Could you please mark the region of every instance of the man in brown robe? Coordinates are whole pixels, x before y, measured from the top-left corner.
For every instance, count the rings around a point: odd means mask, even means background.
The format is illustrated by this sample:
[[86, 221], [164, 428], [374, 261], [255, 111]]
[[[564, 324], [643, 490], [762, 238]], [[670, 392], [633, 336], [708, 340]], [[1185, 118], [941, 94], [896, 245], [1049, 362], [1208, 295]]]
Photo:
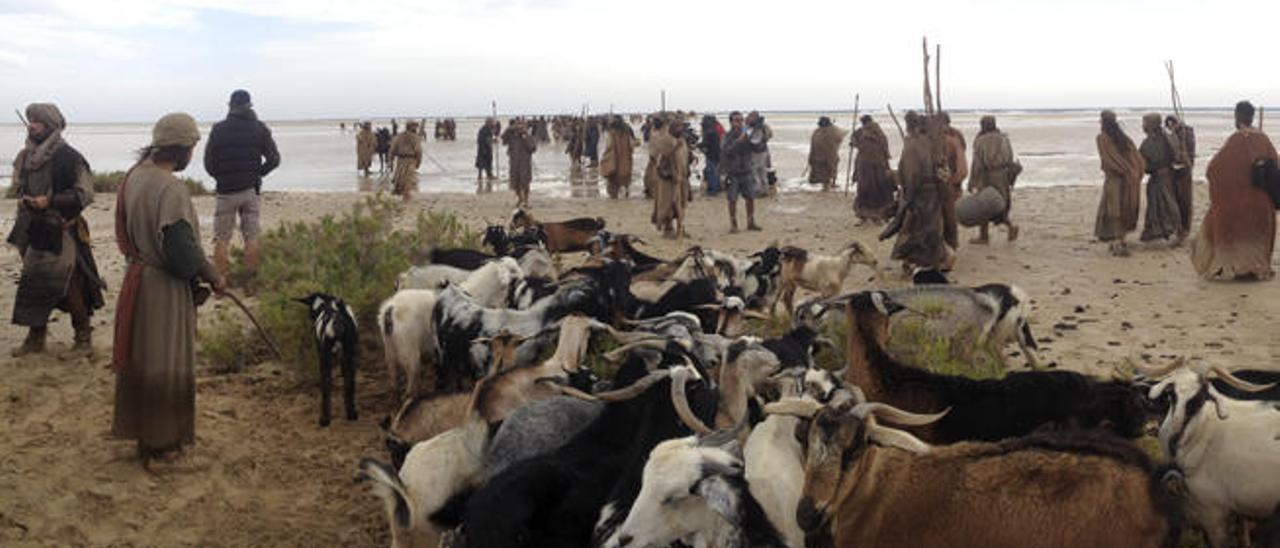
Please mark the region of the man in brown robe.
[[1250, 279], [1267, 280], [1274, 276], [1271, 260], [1276, 234], [1276, 211], [1268, 193], [1252, 184], [1252, 169], [1255, 164], [1266, 159], [1277, 159], [1276, 149], [1266, 134], [1252, 126], [1254, 106], [1243, 100], [1235, 108], [1236, 132], [1231, 135], [1212, 158], [1207, 170], [1210, 205], [1191, 250], [1192, 262], [1199, 276], [1212, 280]]
[[1182, 232], [1180, 239], [1185, 239], [1190, 232], [1193, 213], [1193, 182], [1192, 178], [1196, 151], [1196, 142], [1194, 129], [1179, 118], [1174, 116], [1167, 116], [1165, 122], [1169, 137], [1174, 149], [1176, 160], [1173, 166], [1172, 175], [1174, 194], [1179, 207]]
[[653, 138], [650, 142], [650, 153], [656, 157], [654, 191], [655, 195], [654, 208], [651, 220], [657, 229], [662, 231], [664, 238], [681, 238], [686, 236], [685, 217], [686, 205], [690, 198], [689, 172], [690, 156], [687, 141], [681, 137], [684, 131], [683, 122], [677, 119], [668, 124], [666, 130], [667, 138]]
[[1107, 109], [1101, 113], [1101, 131], [1095, 139], [1104, 175], [1104, 188], [1095, 223], [1095, 235], [1101, 242], [1109, 242], [1111, 254], [1126, 257], [1129, 253], [1126, 241], [1127, 234], [1136, 230], [1139, 213], [1142, 175], [1145, 170], [1145, 163], [1135, 144], [1123, 131], [1114, 112]]
[[895, 210], [897, 189], [889, 164], [890, 156], [887, 137], [878, 124], [868, 114], [861, 117], [862, 126], [854, 132], [849, 145], [858, 150], [854, 163], [854, 180], [857, 187], [853, 208], [860, 222], [870, 221], [881, 222], [893, 216]]
[[963, 134], [951, 126], [951, 120], [948, 112], [940, 112], [937, 117], [941, 127], [944, 144], [944, 164], [947, 174], [943, 188], [950, 195], [942, 200], [944, 227], [944, 239], [953, 250], [959, 248], [959, 229], [956, 211], [956, 202], [962, 194], [964, 181], [968, 175], [968, 165], [966, 157], [966, 142]]
[[605, 151], [600, 166], [600, 174], [607, 179], [607, 193], [611, 199], [617, 199], [620, 193], [628, 195], [632, 177], [634, 151], [639, 144], [630, 126], [619, 116], [614, 116], [608, 127]]
[[93, 202], [92, 174], [82, 155], [63, 140], [64, 118], [55, 104], [30, 104], [26, 110], [28, 137], [24, 147], [17, 155], [12, 172], [18, 205], [13, 227], [7, 241], [16, 247], [22, 260], [22, 270], [14, 303], [12, 323], [29, 329], [24, 343], [10, 353], [16, 357], [45, 351], [49, 317], [55, 308], [70, 312], [75, 332], [73, 354], [83, 354], [92, 352], [91, 317], [94, 310], [103, 306], [102, 290], [104, 285], [99, 276], [91, 249], [88, 225], [81, 212]]
[[668, 120], [663, 116], [654, 116], [650, 121], [650, 136], [648, 142], [648, 161], [645, 168], [644, 179], [645, 194], [646, 198], [653, 198], [656, 194], [656, 188], [660, 179], [656, 171], [659, 152], [664, 151], [675, 144], [667, 142], [673, 139], [667, 130]]
[[401, 196], [405, 202], [411, 201], [412, 193], [417, 189], [419, 181], [418, 170], [423, 157], [422, 137], [417, 132], [418, 122], [412, 120], [406, 123], [405, 131], [396, 135], [391, 144], [390, 153], [394, 160], [392, 179], [394, 193]]
[[897, 212], [899, 219], [895, 219], [881, 236], [882, 240], [893, 236], [896, 226], [900, 224], [892, 254], [893, 259], [903, 261], [903, 270], [909, 272], [916, 267], [948, 269], [951, 261], [951, 253], [945, 242], [943, 232], [942, 201], [950, 195], [942, 188], [946, 183], [939, 178], [932, 152], [933, 146], [926, 133], [926, 119], [913, 111], [905, 115], [908, 134], [898, 165], [898, 177], [901, 184], [902, 203]]
[[510, 180], [510, 186], [517, 196], [517, 202], [516, 207], [529, 207], [529, 198], [532, 175], [532, 156], [537, 148], [537, 140], [529, 131], [525, 121], [517, 118], [502, 134], [501, 139], [507, 150], [509, 161], [508, 171]]
[[225, 290], [225, 281], [206, 257], [200, 243], [200, 223], [185, 185], [172, 174], [187, 167], [200, 134], [194, 119], [180, 112], [163, 116], [153, 128], [151, 145], [143, 150], [141, 160], [130, 171], [118, 189], [116, 211], [116, 237], [118, 246], [129, 262], [117, 306], [112, 364], [117, 375], [112, 436], [135, 441], [144, 467], [153, 459], [175, 458], [184, 446], [194, 442], [196, 313], [198, 293], [207, 298], [207, 290], [197, 289], [198, 278], [210, 283], [218, 294]]
[[1176, 160], [1176, 155], [1172, 144], [1162, 127], [1160, 114], [1150, 113], [1143, 116], [1143, 129], [1146, 135], [1139, 149], [1145, 163], [1145, 171], [1149, 175], [1147, 183], [1147, 205], [1142, 233], [1140, 239], [1144, 241], [1174, 239], [1173, 245], [1180, 244], [1184, 235], [1181, 230], [1181, 216], [1173, 189], [1172, 176], [1173, 165]]
[[1009, 242], [1016, 241], [1020, 228], [1010, 221], [1009, 214], [1012, 205], [1011, 192], [1021, 167], [1016, 161], [1008, 136], [997, 128], [994, 116], [983, 116], [980, 121], [980, 131], [974, 142], [974, 150], [968, 188], [970, 192], [978, 192], [990, 186], [1000, 193], [1004, 200], [1004, 210], [988, 221], [979, 224], [979, 236], [969, 242], [975, 244], [989, 244], [989, 223], [1004, 224], [1007, 229]]
[[364, 122], [360, 125], [360, 129], [356, 136], [357, 167], [358, 171], [362, 171], [365, 177], [369, 177], [372, 160], [376, 150], [377, 141], [369, 122]]
[[839, 150], [847, 132], [835, 126], [830, 118], [826, 116], [821, 116], [818, 121], [818, 128], [812, 133], [808, 157], [809, 175], [809, 184], [821, 184], [824, 191], [828, 191], [835, 188], [839, 164]]

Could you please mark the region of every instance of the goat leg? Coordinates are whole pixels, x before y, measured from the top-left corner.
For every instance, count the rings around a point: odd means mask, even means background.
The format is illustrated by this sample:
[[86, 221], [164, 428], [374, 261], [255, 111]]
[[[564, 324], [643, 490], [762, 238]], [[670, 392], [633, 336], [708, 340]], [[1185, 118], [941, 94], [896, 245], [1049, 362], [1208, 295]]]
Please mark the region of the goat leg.
[[349, 421], [357, 420], [358, 416], [355, 403], [356, 364], [354, 348], [348, 349], [344, 347], [344, 354], [343, 358], [342, 369], [344, 384], [344, 399], [346, 418]]
[[333, 356], [329, 348], [321, 346], [319, 350], [321, 385], [321, 409], [319, 425], [326, 428], [331, 423], [331, 399]]

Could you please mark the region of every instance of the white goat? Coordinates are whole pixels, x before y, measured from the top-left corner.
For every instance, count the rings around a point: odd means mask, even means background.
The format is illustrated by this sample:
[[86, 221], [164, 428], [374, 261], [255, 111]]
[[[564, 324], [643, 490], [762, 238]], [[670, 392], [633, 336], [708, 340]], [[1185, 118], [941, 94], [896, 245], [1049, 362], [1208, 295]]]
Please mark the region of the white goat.
[[519, 266], [523, 273], [524, 277], [542, 278], [554, 281], [558, 279], [559, 273], [551, 256], [547, 250], [542, 245], [537, 248], [524, 251], [518, 260]]
[[834, 296], [840, 292], [844, 281], [856, 263], [870, 267], [875, 275], [879, 276], [876, 259], [863, 245], [855, 241], [847, 246], [835, 256], [816, 255], [800, 248], [788, 246], [781, 249], [781, 269], [778, 295], [774, 300], [770, 310], [773, 314], [779, 301], [783, 302], [788, 313], [793, 310], [795, 292], [799, 287], [819, 293], [823, 297]]
[[1272, 387], [1245, 382], [1220, 367], [1199, 363], [1189, 367], [1181, 367], [1175, 362], [1173, 371], [1138, 368], [1157, 377], [1168, 375], [1148, 391], [1150, 399], [1160, 399], [1170, 394], [1170, 406], [1159, 428], [1159, 438], [1167, 456], [1176, 463], [1184, 478], [1188, 494], [1187, 508], [1189, 516], [1202, 527], [1214, 548], [1231, 546], [1231, 523], [1235, 515], [1264, 520], [1272, 516], [1280, 500], [1280, 430], [1280, 414], [1274, 402], [1235, 400], [1222, 395], [1212, 383], [1215, 378], [1245, 392], [1258, 392]]
[[412, 267], [400, 275], [397, 284], [397, 290], [420, 289], [437, 291], [450, 284], [458, 285], [486, 307], [498, 308], [507, 306], [511, 287], [525, 275], [516, 259], [503, 257], [487, 263], [472, 272], [446, 265], [429, 265], [421, 267]]

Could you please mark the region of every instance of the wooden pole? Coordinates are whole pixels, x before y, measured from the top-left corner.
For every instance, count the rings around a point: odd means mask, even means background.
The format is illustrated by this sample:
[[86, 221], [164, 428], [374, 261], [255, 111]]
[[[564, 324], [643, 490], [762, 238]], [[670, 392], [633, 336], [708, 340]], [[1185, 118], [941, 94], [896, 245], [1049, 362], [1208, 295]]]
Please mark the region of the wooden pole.
[[936, 51], [934, 62], [935, 64], [935, 79], [934, 83], [936, 87], [935, 91], [936, 103], [936, 108], [937, 112], [941, 113], [943, 109], [942, 102], [941, 69], [940, 70], [941, 52], [941, 48], [940, 44], [935, 45]]
[[887, 108], [892, 120], [897, 128], [901, 138], [905, 141], [906, 135], [893, 110], [891, 104], [887, 104]]
[[[493, 156], [494, 170], [494, 176], [501, 178], [500, 169], [500, 136], [496, 134], [492, 136], [493, 141], [491, 148]], [[498, 119], [498, 114], [496, 100], [491, 100], [491, 107], [492, 117], [496, 123]]]
[[666, 93], [665, 89], [661, 91], [661, 111], [659, 112], [666, 112]]
[[846, 185], [845, 183], [844, 193], [847, 197], [852, 182], [853, 174], [854, 152], [853, 139], [852, 135], [856, 128], [858, 123], [859, 113], [860, 94], [855, 93], [855, 107], [850, 132], [850, 150], [847, 168]]
[[933, 115], [933, 97], [930, 85], [929, 63], [930, 58], [927, 41], [927, 37], [923, 37], [922, 42], [924, 82], [923, 91], [923, 100], [926, 115]]

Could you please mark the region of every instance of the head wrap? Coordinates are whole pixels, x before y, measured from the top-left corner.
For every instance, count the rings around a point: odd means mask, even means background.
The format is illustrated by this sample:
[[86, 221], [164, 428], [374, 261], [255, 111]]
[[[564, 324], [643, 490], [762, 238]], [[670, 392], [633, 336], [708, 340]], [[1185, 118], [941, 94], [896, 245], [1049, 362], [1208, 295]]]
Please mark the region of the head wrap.
[[193, 117], [185, 113], [177, 112], [164, 115], [153, 126], [151, 146], [155, 147], [174, 146], [193, 147], [200, 139], [199, 129]]
[[1154, 113], [1148, 113], [1143, 116], [1142, 120], [1144, 131], [1157, 130], [1161, 128], [1162, 118], [1160, 114], [1152, 112]]
[[65, 129], [66, 124], [65, 119], [56, 105], [52, 103], [31, 103], [26, 108], [26, 116], [29, 122], [37, 122], [42, 124], [53, 130], [58, 130]]
[[996, 120], [994, 116], [990, 115], [984, 115], [980, 120], [980, 124], [981, 132], [985, 133], [986, 132], [996, 131], [997, 129]]

